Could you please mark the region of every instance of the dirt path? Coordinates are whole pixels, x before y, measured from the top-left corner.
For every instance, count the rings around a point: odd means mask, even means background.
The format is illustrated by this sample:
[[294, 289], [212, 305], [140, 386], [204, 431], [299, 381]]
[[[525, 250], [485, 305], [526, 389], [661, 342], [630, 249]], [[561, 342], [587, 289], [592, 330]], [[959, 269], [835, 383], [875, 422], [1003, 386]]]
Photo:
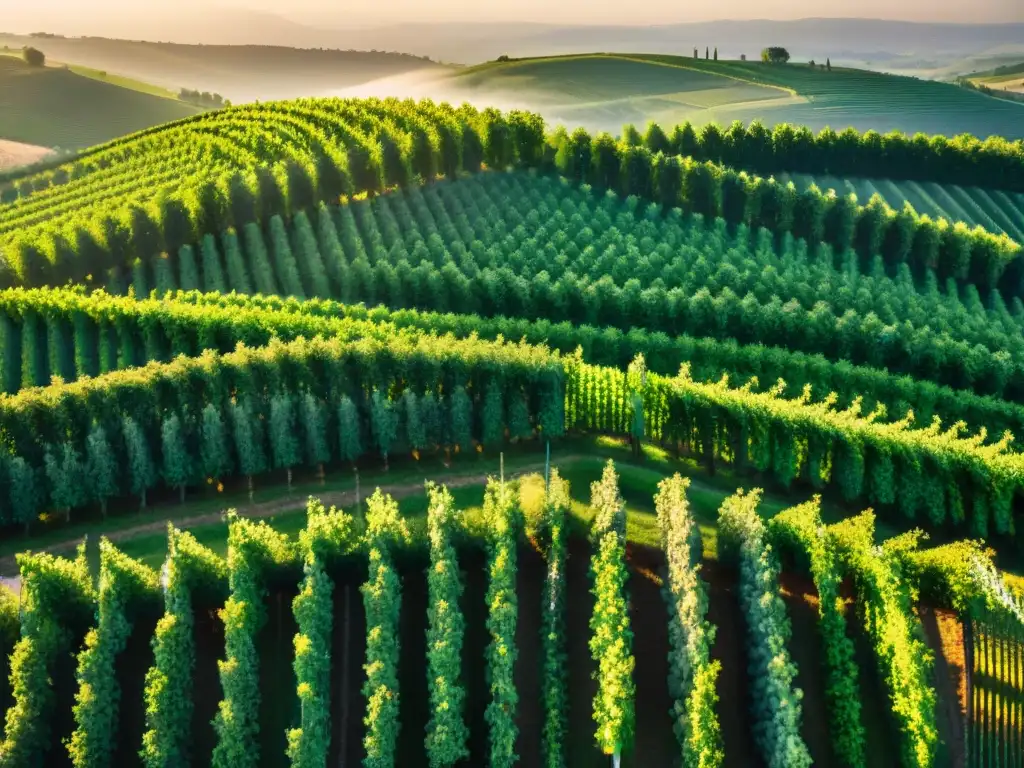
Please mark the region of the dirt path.
[[[166, 518], [143, 523], [135, 526], [105, 533], [101, 530], [91, 531], [90, 535], [106, 538], [115, 543], [166, 530], [168, 522], [180, 528], [194, 528], [217, 524], [223, 519], [223, 511], [198, 515]], [[296, 509], [304, 504], [304, 499], [297, 495], [236, 507], [239, 516], [256, 519], [271, 517], [280, 513]], [[485, 484], [490, 473], [467, 473], [443, 478], [442, 484], [452, 489]], [[326, 507], [335, 506], [340, 508], [356, 504], [355, 490], [310, 494], [320, 499]], [[392, 485], [379, 485], [382, 491], [397, 499], [423, 494], [423, 481]], [[31, 551], [58, 554], [74, 551], [81, 541], [81, 536], [34, 549], [26, 545]], [[511, 479], [544, 470], [544, 462], [539, 462], [517, 467], [515, 471], [508, 474]], [[15, 555], [0, 558], [0, 573], [17, 573]], [[584, 457], [575, 455], [560, 458], [559, 464], [568, 465]], [[18, 579], [13, 577], [2, 579], [8, 586], [16, 588]], [[361, 493], [364, 499], [369, 493]]]

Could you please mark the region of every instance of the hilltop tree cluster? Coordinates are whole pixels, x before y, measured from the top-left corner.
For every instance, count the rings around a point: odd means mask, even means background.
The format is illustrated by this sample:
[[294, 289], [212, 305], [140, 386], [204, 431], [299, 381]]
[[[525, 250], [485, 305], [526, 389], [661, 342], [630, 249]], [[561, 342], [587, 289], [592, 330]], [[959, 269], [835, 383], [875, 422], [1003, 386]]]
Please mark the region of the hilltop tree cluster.
[[762, 62], [774, 64], [783, 64], [788, 62], [791, 57], [789, 52], [785, 47], [772, 46], [762, 50], [761, 56]]

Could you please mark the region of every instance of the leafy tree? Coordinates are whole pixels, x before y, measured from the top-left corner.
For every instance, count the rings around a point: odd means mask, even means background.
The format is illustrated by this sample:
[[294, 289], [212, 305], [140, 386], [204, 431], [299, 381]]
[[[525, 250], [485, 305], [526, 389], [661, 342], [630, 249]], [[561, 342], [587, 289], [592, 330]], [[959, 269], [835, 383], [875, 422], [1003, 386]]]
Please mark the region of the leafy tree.
[[270, 444], [274, 469], [286, 469], [289, 493], [291, 491], [293, 468], [301, 462], [300, 444], [296, 432], [296, 423], [294, 403], [291, 395], [286, 392], [279, 392], [271, 398], [270, 419]]
[[407, 389], [402, 395], [402, 406], [404, 413], [404, 421], [407, 441], [410, 449], [418, 460], [421, 451], [427, 449], [426, 429], [422, 418], [419, 399], [411, 389]]
[[761, 56], [762, 62], [773, 64], [786, 64], [790, 59], [790, 55], [787, 49], [780, 47], [768, 47], [762, 50]]
[[591, 565], [592, 581], [595, 604], [590, 623], [591, 634], [590, 649], [597, 668], [598, 691], [594, 698], [593, 717], [598, 726], [594, 738], [602, 752], [616, 759], [631, 747], [633, 738], [635, 689], [632, 677], [635, 661], [632, 651], [632, 634], [625, 590], [627, 575], [625, 560], [625, 504], [619, 493], [617, 475], [610, 459], [599, 481], [592, 484], [592, 497], [594, 549]]
[[484, 446], [491, 447], [499, 445], [503, 442], [505, 426], [504, 421], [504, 414], [503, 395], [500, 382], [495, 377], [488, 381], [485, 392], [482, 417], [483, 421], [483, 427], [482, 442]]
[[35, 47], [27, 46], [22, 49], [22, 58], [27, 64], [33, 67], [44, 67], [46, 62], [46, 55]]
[[384, 459], [386, 471], [388, 467], [388, 458], [394, 443], [397, 438], [398, 424], [398, 415], [394, 406], [387, 394], [378, 390], [374, 390], [371, 403], [371, 424], [374, 446]]
[[718, 51], [717, 46], [714, 50], [713, 59], [714, 61], [718, 61]]
[[263, 431], [262, 426], [248, 398], [232, 404], [230, 410], [233, 445], [240, 472], [248, 477], [251, 489], [253, 476], [261, 474], [268, 470], [267, 459], [263, 443]]
[[26, 536], [30, 531], [31, 523], [37, 519], [40, 508], [43, 503], [42, 491], [36, 472], [22, 456], [15, 456], [9, 460], [7, 468], [11, 509], [14, 522], [23, 525]]
[[108, 500], [118, 494], [118, 465], [105, 431], [102, 426], [97, 424], [92, 427], [87, 438], [85, 462], [85, 479], [88, 484], [88, 495], [90, 500], [100, 503], [102, 518], [106, 518]]
[[426, 749], [431, 768], [448, 768], [469, 757], [467, 742], [469, 734], [464, 715], [466, 693], [461, 677], [463, 639], [465, 622], [460, 605], [463, 587], [459, 572], [457, 554], [450, 537], [460, 521], [450, 491], [427, 482], [426, 488], [428, 497], [427, 525], [430, 544], [430, 565], [427, 571], [428, 594], [427, 677], [432, 714], [427, 726]]
[[70, 514], [72, 509], [82, 505], [86, 498], [86, 489], [83, 464], [79, 454], [71, 443], [64, 443], [57, 447], [50, 447], [45, 453], [45, 471], [50, 490], [50, 500], [57, 509], [64, 510], [66, 521], [70, 523]]
[[363, 445], [361, 429], [361, 423], [357, 407], [353, 400], [347, 396], [343, 395], [338, 406], [338, 423], [339, 457], [342, 461], [348, 461], [354, 464], [363, 451]]
[[486, 652], [487, 674], [491, 698], [484, 715], [489, 727], [490, 756], [488, 764], [496, 768], [510, 768], [518, 762], [515, 747], [518, 731], [516, 720], [518, 697], [513, 673], [517, 656], [516, 635], [517, 611], [516, 576], [517, 537], [522, 518], [516, 499], [516, 490], [512, 484], [489, 478], [485, 492], [483, 516], [487, 524], [488, 542], [488, 583], [486, 601], [488, 607], [487, 628], [490, 638]]
[[201, 474], [209, 481], [215, 481], [231, 473], [232, 468], [231, 457], [228, 446], [227, 431], [219, 409], [212, 404], [207, 404], [203, 410], [201, 418], [200, 451]]
[[472, 404], [464, 387], [456, 387], [451, 396], [449, 406], [449, 420], [448, 424], [450, 437], [450, 443], [455, 450], [469, 450], [472, 446]]
[[192, 477], [191, 458], [187, 449], [185, 428], [177, 414], [171, 414], [161, 423], [161, 439], [163, 463], [163, 479], [168, 486], [179, 489], [179, 502], [184, 504], [186, 488]]
[[300, 418], [304, 440], [304, 450], [306, 465], [316, 467], [322, 475], [324, 465], [330, 461], [331, 455], [328, 443], [326, 413], [324, 404], [309, 392], [305, 392], [301, 397]]
[[122, 432], [124, 436], [130, 492], [140, 497], [140, 510], [144, 510], [146, 506], [146, 498], [148, 489], [156, 483], [157, 475], [150, 448], [145, 435], [137, 423], [132, 418], [125, 416], [122, 421]]

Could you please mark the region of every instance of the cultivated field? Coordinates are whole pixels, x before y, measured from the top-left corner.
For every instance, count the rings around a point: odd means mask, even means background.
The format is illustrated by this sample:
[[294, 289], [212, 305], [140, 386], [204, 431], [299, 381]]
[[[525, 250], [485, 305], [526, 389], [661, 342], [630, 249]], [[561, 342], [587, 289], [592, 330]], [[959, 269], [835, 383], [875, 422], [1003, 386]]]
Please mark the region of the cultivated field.
[[[1020, 583], [1024, 456], [1011, 436], [1024, 433], [1024, 252], [1011, 231], [1013, 197], [1024, 193], [1024, 153], [1017, 141], [929, 141], [741, 126], [698, 133], [685, 126], [614, 138], [548, 130], [536, 114], [379, 99], [307, 99], [221, 109], [97, 146], [69, 159], [0, 176], [0, 576], [20, 575], [21, 601], [0, 590], [0, 655], [9, 670], [0, 703], [9, 706], [0, 754], [13, 765], [316, 766], [343, 761], [371, 766], [433, 765], [666, 766], [975, 766], [979, 756], [1018, 760], [1022, 657]], [[987, 229], [783, 182], [793, 163], [825, 187], [830, 169], [887, 167], [903, 196], [922, 189], [947, 212], [981, 210], [1008, 227]], [[718, 79], [654, 80], [650, 93], [686, 85], [711, 103]]]

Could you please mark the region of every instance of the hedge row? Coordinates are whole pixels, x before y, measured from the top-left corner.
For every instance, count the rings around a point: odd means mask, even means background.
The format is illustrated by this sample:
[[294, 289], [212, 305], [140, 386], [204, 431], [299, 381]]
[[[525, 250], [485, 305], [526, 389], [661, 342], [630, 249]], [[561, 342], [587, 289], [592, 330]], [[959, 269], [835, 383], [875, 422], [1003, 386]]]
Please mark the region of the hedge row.
[[737, 120], [727, 127], [712, 122], [697, 129], [687, 121], [666, 131], [657, 126], [649, 126], [642, 143], [651, 151], [682, 155], [766, 173], [785, 171], [856, 177], [903, 179], [1002, 189], [1024, 192], [1024, 142], [992, 137], [983, 140], [967, 135], [953, 137], [917, 135], [912, 136], [896, 131], [882, 135], [875, 131], [860, 133], [851, 127], [839, 132], [827, 127], [815, 134], [807, 127], [780, 123], [769, 129], [757, 120], [745, 125]]
[[874, 544], [874, 516], [868, 512], [829, 527], [829, 535], [835, 543], [843, 575], [851, 577], [855, 585], [857, 606], [864, 628], [872, 642], [881, 675], [887, 686], [893, 712], [900, 729], [901, 765], [910, 768], [930, 766], [934, 764], [938, 742], [934, 689], [931, 685], [933, 656], [928, 648], [920, 622], [914, 610], [918, 595], [912, 585], [902, 577], [898, 554], [888, 548], [899, 546], [898, 540], [890, 540], [880, 553]]
[[124, 554], [105, 538], [100, 541], [100, 568], [95, 627], [86, 634], [84, 648], [78, 655], [76, 704], [73, 710], [76, 728], [66, 747], [76, 768], [103, 768], [112, 764], [117, 746], [121, 691], [116, 668], [118, 658], [125, 650], [137, 619], [159, 615], [161, 599], [158, 574], [150, 568]]
[[842, 578], [835, 543], [826, 533], [820, 517], [820, 498], [783, 511], [768, 521], [768, 533], [778, 551], [793, 557], [812, 578], [818, 595], [818, 625], [825, 653], [826, 694], [828, 705], [832, 753], [839, 764], [853, 768], [865, 768], [867, 764], [866, 734], [861, 717], [861, 702], [854, 643], [847, 633], [844, 601], [839, 592]]
[[792, 629], [780, 594], [779, 579], [780, 567], [778, 557], [769, 544], [764, 523], [756, 512], [761, 492], [757, 489], [749, 494], [738, 493], [724, 501], [719, 512], [719, 532], [724, 559], [739, 568], [740, 603], [746, 619], [748, 657], [754, 720], [753, 735], [768, 768], [807, 768], [813, 762], [801, 735], [802, 691], [794, 686], [797, 671], [787, 651]]
[[672, 711], [673, 727], [680, 746], [684, 768], [718, 768], [724, 762], [724, 744], [716, 711], [719, 701], [716, 685], [722, 662], [710, 658], [717, 630], [707, 621], [708, 601], [707, 586], [700, 577], [703, 548], [699, 530], [685, 496], [690, 481], [677, 474], [659, 483], [659, 491], [654, 500], [666, 558], [666, 571], [663, 590], [669, 618], [669, 688], [673, 701]]
[[196, 658], [194, 627], [196, 606], [220, 606], [228, 595], [228, 567], [225, 560], [198, 542], [192, 534], [180, 531], [168, 524], [168, 555], [161, 577], [164, 594], [165, 613], [157, 625], [153, 640], [154, 661], [145, 678], [146, 730], [140, 755], [147, 768], [165, 768], [170, 765], [189, 765], [194, 761], [192, 725], [194, 705], [193, 686]]

